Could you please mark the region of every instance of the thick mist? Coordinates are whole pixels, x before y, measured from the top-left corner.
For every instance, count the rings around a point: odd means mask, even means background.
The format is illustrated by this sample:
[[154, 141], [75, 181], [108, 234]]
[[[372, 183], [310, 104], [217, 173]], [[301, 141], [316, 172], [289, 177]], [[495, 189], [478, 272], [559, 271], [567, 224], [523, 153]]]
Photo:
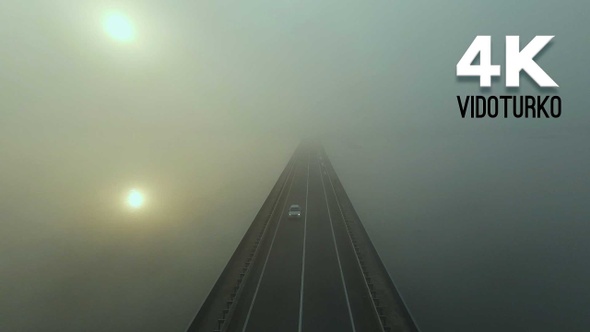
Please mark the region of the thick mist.
[[[588, 331], [590, 323], [586, 310], [590, 305], [589, 233], [590, 167], [586, 61], [589, 3], [582, 1], [451, 1], [447, 2], [259, 1], [25, 1], [6, 1], [0, 3], [0, 331], [183, 331], [194, 316], [300, 140], [309, 137], [321, 139], [360, 217], [422, 331]], [[541, 91], [523, 74], [521, 90], [506, 91], [499, 79], [488, 94], [560, 94], [564, 111], [559, 119], [461, 119], [455, 96], [480, 93], [477, 81], [455, 79], [455, 65], [476, 35], [493, 36], [493, 63], [503, 65], [504, 36], [520, 34], [523, 45], [536, 35], [556, 35], [552, 45], [536, 60], [561, 86], [555, 91]], [[138, 34], [134, 43], [119, 44], [105, 35], [100, 22], [104, 12], [114, 8], [127, 13]], [[125, 193], [134, 186], [146, 192], [146, 208], [131, 212], [124, 203]]]

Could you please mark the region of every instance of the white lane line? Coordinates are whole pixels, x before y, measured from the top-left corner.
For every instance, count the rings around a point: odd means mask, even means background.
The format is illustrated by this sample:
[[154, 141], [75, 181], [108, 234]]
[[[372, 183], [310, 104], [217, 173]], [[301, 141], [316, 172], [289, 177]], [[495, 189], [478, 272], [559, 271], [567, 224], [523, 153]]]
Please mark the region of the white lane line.
[[309, 162], [310, 156], [308, 153], [307, 172], [306, 190], [305, 209], [304, 221], [303, 240], [302, 267], [301, 275], [300, 298], [299, 314], [298, 331], [301, 332], [302, 330], [302, 321], [303, 307], [304, 285], [305, 264], [306, 246], [306, 230], [307, 218], [308, 208], [307, 210], [308, 203], [309, 181]]
[[[335, 199], [339, 210], [340, 212], [343, 223], [345, 223], [345, 217], [342, 210], [341, 206], [336, 193], [335, 188], [331, 179], [330, 176], [327, 175], [334, 194]], [[379, 314], [375, 305], [374, 301], [371, 299], [372, 306], [379, 322], [381, 329], [381, 331], [384, 331], [384, 328], [383, 323], [379, 317]], [[365, 282], [364, 283], [369, 294], [371, 294], [371, 291], [363, 274], [363, 280], [365, 280]], [[358, 257], [355, 252], [355, 257], [360, 270], [362, 272], [362, 268]], [[346, 231], [351, 245], [353, 248], [354, 246], [352, 242], [352, 237], [351, 239], [350, 234], [347, 229]]]
[[321, 166], [319, 166], [320, 170], [321, 180], [325, 199], [332, 232], [332, 237], [337, 257], [340, 273], [345, 295], [349, 313], [351, 323], [353, 332], [356, 332], [354, 321], [350, 304], [345, 280], [344, 275], [341, 264], [341, 260], [340, 260], [338, 248], [336, 243], [336, 239], [333, 226], [326, 190], [325, 188]]
[[262, 271], [257, 284], [254, 295], [245, 320], [242, 332], [245, 332], [247, 327], [252, 310], [256, 299], [267, 264], [270, 255], [275, 241], [275, 239], [283, 217], [282, 213], [285, 209], [292, 186], [294, 181], [295, 173], [295, 163], [293, 169], [293, 173], [292, 177], [287, 194], [285, 198], [285, 201], [281, 210], [281, 214], [279, 216], [279, 220], [276, 228], [266, 257], [264, 262]]

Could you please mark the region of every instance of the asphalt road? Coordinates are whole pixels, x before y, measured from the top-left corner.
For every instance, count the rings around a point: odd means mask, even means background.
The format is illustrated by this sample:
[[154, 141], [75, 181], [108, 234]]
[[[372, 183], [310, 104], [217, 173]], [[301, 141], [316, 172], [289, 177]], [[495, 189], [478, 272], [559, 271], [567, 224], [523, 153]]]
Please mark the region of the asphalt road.
[[[323, 149], [319, 145], [301, 144], [290, 159], [281, 175], [194, 319], [186, 332], [285, 332], [348, 331], [420, 332], [374, 247]], [[290, 204], [299, 204], [302, 208], [302, 217], [289, 218], [287, 213]]]
[[[255, 332], [274, 331], [343, 331], [382, 331], [381, 323], [371, 298], [344, 222], [341, 208], [337, 202], [332, 182], [327, 175], [324, 162], [326, 158], [318, 147], [304, 145], [295, 152], [290, 177], [278, 200], [278, 204], [261, 241], [260, 248], [236, 306], [227, 330]], [[287, 211], [290, 204], [300, 204], [303, 212], [300, 218], [287, 218]]]

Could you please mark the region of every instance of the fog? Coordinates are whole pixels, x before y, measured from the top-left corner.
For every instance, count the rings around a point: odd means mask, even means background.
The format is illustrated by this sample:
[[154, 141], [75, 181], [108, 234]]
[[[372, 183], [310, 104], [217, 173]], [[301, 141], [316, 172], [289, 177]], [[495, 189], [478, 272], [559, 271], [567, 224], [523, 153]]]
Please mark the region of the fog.
[[[5, 1], [0, 4], [0, 331], [185, 331], [300, 140], [309, 137], [321, 139], [360, 217], [422, 331], [586, 331], [590, 329], [589, 243], [590, 229], [590, 167], [587, 59], [590, 3], [582, 1], [453, 1], [448, 3], [405, 1], [232, 1]], [[523, 74], [520, 90], [505, 90], [501, 79], [488, 91], [480, 91], [476, 80], [456, 80], [454, 67], [476, 35], [493, 36], [493, 63], [503, 65], [504, 36], [521, 35], [521, 46], [537, 35], [556, 35], [550, 47], [536, 60], [561, 87], [544, 92]], [[559, 119], [461, 119], [455, 96], [477, 94], [560, 94], [564, 111]], [[119, 43], [106, 35], [101, 25], [104, 14], [113, 8], [126, 13], [137, 31], [132, 43]], [[146, 194], [146, 207], [132, 212], [125, 204], [125, 193], [137, 186]]]

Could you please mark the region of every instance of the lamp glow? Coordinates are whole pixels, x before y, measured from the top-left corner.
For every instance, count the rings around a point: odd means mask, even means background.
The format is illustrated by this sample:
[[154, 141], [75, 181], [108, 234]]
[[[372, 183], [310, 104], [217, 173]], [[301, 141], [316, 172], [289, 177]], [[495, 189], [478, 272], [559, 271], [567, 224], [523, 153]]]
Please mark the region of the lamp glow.
[[144, 198], [142, 194], [138, 190], [134, 189], [129, 192], [127, 199], [129, 206], [135, 209], [137, 209], [141, 207], [144, 203]]
[[108, 35], [109, 35], [114, 39], [121, 42], [129, 42], [133, 40], [135, 36], [134, 28], [130, 20], [124, 15], [120, 13], [112, 13], [107, 15], [104, 21], [104, 28]]

